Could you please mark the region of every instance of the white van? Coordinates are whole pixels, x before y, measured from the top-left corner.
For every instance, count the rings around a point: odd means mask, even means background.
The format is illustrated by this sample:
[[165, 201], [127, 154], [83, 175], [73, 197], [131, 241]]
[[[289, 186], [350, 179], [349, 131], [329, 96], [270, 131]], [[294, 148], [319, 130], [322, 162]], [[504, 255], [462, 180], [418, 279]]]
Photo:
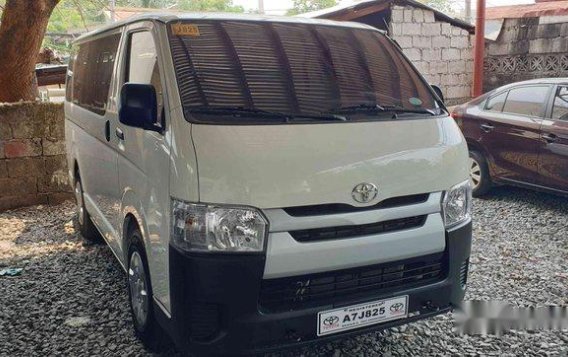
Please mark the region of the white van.
[[385, 33], [363, 24], [306, 19], [221, 14], [147, 15], [106, 27], [78, 39], [68, 74], [65, 108], [69, 173], [76, 191], [81, 234], [90, 239], [102, 235], [128, 274], [128, 287], [134, 326], [140, 338], [150, 346], [164, 330], [181, 349], [204, 355], [262, 352], [382, 329], [447, 312], [464, 298], [471, 241], [471, 208], [467, 145], [440, 98]]

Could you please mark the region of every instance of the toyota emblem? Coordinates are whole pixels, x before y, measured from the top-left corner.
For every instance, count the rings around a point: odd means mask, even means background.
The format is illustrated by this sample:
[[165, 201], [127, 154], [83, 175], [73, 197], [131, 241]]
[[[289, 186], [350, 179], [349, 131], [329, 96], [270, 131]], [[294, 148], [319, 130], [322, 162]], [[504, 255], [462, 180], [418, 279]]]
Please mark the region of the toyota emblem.
[[356, 185], [352, 191], [352, 198], [357, 202], [362, 203], [366, 203], [370, 202], [376, 198], [378, 194], [378, 189], [376, 185], [372, 183], [361, 183]]

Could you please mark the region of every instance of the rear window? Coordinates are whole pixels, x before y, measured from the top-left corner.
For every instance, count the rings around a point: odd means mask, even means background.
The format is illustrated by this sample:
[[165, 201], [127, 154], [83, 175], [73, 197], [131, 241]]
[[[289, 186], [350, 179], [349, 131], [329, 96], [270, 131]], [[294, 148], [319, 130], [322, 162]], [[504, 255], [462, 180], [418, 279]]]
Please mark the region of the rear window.
[[[169, 24], [169, 34], [173, 60], [184, 109], [190, 112], [195, 108], [244, 108], [271, 112], [314, 115], [334, 112], [341, 108], [374, 105], [405, 108], [410, 110], [429, 109], [439, 112], [439, 108], [428, 86], [393, 44], [383, 35], [376, 31], [344, 27], [301, 24], [234, 21], [193, 21]], [[226, 120], [239, 120], [237, 116]]]
[[494, 96], [489, 99], [488, 100], [485, 109], [491, 111], [501, 112], [503, 109], [508, 93], [509, 92], [504, 92], [502, 93]]
[[67, 100], [98, 114], [103, 115], [106, 111], [110, 85], [119, 42], [120, 38], [120, 34], [116, 34], [79, 44], [73, 59], [70, 63], [68, 72], [66, 94]]

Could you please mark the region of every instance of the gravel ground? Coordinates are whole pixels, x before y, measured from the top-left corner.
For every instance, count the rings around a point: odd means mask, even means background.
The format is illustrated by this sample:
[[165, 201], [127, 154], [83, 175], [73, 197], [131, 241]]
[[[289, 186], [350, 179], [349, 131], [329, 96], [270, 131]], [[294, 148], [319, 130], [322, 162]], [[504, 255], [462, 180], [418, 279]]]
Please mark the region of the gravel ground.
[[[135, 338], [129, 316], [124, 274], [106, 245], [88, 245], [78, 235], [74, 226], [74, 206], [68, 203], [53, 207], [38, 206], [0, 214], [0, 267], [24, 267], [20, 277], [0, 277], [0, 356], [52, 355], [151, 356]], [[490, 198], [475, 201], [474, 239], [467, 300], [502, 300], [518, 306], [568, 305], [568, 199], [514, 188], [496, 188]], [[396, 356], [421, 355], [568, 356], [568, 332], [510, 332], [503, 336], [458, 336], [452, 332], [452, 318], [450, 314], [393, 329], [270, 356]], [[173, 349], [161, 355], [177, 355]]]

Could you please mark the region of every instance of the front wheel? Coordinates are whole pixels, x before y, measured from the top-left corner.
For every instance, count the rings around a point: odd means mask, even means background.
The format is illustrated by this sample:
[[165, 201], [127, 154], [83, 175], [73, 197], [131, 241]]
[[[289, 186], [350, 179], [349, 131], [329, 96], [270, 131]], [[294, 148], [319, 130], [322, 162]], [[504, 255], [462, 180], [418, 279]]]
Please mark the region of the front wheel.
[[164, 334], [155, 317], [153, 309], [152, 294], [152, 290], [147, 259], [143, 244], [140, 231], [136, 228], [129, 233], [129, 237], [130, 244], [128, 254], [128, 289], [131, 314], [135, 329], [136, 334], [147, 348], [154, 351], [158, 351], [165, 347], [166, 341]]
[[487, 162], [483, 155], [476, 151], [469, 151], [469, 165], [470, 169], [469, 174], [472, 187], [472, 195], [475, 197], [479, 197], [484, 195], [490, 190], [492, 185]]
[[80, 179], [77, 179], [75, 185], [74, 192], [76, 200], [77, 210], [77, 217], [78, 227], [81, 234], [85, 239], [91, 242], [98, 242], [102, 241], [101, 237], [98, 231], [93, 223], [91, 218], [89, 214], [86, 209], [84, 202], [84, 195], [82, 185]]

